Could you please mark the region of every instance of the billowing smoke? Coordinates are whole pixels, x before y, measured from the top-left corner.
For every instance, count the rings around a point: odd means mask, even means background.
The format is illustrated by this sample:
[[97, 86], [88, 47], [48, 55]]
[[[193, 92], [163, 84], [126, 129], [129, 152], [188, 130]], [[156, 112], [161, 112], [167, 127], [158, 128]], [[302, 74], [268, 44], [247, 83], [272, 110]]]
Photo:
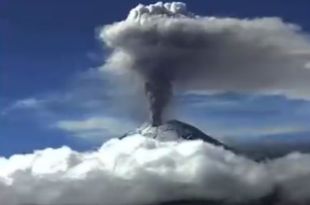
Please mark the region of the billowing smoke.
[[220, 147], [209, 144], [202, 141], [182, 141], [164, 142], [138, 135], [134, 135], [121, 140], [113, 139], [107, 142], [98, 150], [84, 153], [74, 151], [67, 147], [52, 149], [38, 150], [31, 154], [15, 155], [9, 158], [0, 158], [0, 205], [66, 205], [70, 204], [79, 205], [125, 205], [156, 204], [160, 202], [187, 199], [213, 200], [232, 203], [255, 202], [279, 189], [277, 204], [287, 203], [292, 204], [300, 203], [309, 204], [310, 196], [310, 155], [297, 153], [273, 160], [259, 163], [235, 154]]
[[282, 94], [292, 97], [309, 98], [310, 76], [310, 42], [308, 36], [302, 32], [298, 25], [283, 22], [280, 18], [260, 18], [250, 19], [203, 17], [188, 12], [185, 3], [174, 2], [172, 3], [158, 3], [146, 6], [140, 5], [132, 9], [125, 20], [104, 26], [101, 31], [100, 36], [104, 42], [112, 51], [103, 68], [113, 72], [122, 71], [129, 72], [133, 71], [139, 74], [145, 83], [146, 92], [149, 97], [153, 124], [158, 125], [161, 121], [161, 115], [170, 98], [172, 86], [183, 89], [190, 90], [231, 91], [242, 92], [258, 92], [275, 94]]
[[151, 121], [153, 126], [159, 126], [162, 122], [162, 111], [163, 113], [165, 107], [168, 103], [170, 99], [171, 95], [171, 81], [160, 75], [155, 77], [154, 76], [145, 82], [145, 91], [149, 101], [151, 113]]

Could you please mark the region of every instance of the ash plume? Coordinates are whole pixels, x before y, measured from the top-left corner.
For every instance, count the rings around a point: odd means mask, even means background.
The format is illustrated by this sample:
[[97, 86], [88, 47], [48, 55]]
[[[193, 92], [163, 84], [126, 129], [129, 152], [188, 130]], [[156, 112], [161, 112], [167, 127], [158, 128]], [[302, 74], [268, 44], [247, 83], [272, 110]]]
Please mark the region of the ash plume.
[[145, 92], [149, 102], [150, 111], [151, 111], [150, 115], [151, 121], [153, 126], [157, 126], [161, 125], [162, 121], [162, 114], [164, 110], [170, 99], [172, 91], [171, 82], [171, 80], [166, 76], [161, 73], [156, 73], [158, 74], [152, 74], [150, 78], [146, 80], [145, 85]]
[[310, 86], [310, 45], [309, 37], [298, 25], [284, 22], [279, 18], [275, 17], [247, 19], [208, 17], [198, 16], [188, 11], [185, 4], [180, 2], [164, 3], [159, 2], [151, 5], [139, 5], [131, 10], [126, 19], [103, 27], [100, 33], [100, 37], [107, 47], [111, 49], [111, 53], [107, 59], [103, 69], [113, 72], [124, 71], [123, 73], [137, 73], [145, 84], [146, 92], [149, 97], [149, 102], [152, 113], [152, 120], [154, 125], [160, 124], [162, 112], [169, 101], [172, 87], [189, 91], [196, 90], [246, 92], [256, 92], [268, 94], [282, 94], [289, 97], [310, 98], [310, 94], [308, 90]]

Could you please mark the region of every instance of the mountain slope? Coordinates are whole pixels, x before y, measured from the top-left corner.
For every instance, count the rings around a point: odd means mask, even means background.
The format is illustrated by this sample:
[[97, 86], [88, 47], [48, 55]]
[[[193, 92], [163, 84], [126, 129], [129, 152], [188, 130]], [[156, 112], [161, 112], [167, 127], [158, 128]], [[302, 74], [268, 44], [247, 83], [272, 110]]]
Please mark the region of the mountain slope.
[[197, 128], [193, 126], [183, 122], [176, 120], [171, 120], [157, 127], [153, 127], [151, 124], [147, 123], [144, 124], [139, 128], [133, 131], [131, 131], [122, 136], [121, 139], [135, 134], [139, 134], [144, 136], [147, 137], [154, 138], [161, 141], [168, 141], [191, 140], [203, 140], [203, 141], [217, 146], [221, 146], [227, 149], [232, 150], [228, 146], [206, 134]]

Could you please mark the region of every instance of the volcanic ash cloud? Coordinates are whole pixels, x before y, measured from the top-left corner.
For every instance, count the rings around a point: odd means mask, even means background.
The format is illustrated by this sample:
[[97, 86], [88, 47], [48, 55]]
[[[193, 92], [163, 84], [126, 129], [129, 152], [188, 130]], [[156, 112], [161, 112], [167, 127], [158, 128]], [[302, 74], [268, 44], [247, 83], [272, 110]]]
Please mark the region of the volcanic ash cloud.
[[104, 66], [105, 70], [115, 73], [137, 73], [145, 84], [146, 93], [149, 98], [153, 124], [160, 124], [160, 117], [172, 94], [172, 86], [185, 90], [235, 91], [240, 92], [257, 92], [271, 94], [283, 94], [289, 97], [309, 98], [310, 76], [309, 64], [310, 60], [310, 45], [309, 36], [303, 32], [298, 25], [287, 23], [276, 17], [247, 19], [209, 17], [198, 16], [188, 11], [186, 5], [180, 2], [166, 3], [159, 3], [148, 5], [139, 5], [132, 9], [126, 19], [103, 27], [100, 34], [101, 39], [111, 51]]

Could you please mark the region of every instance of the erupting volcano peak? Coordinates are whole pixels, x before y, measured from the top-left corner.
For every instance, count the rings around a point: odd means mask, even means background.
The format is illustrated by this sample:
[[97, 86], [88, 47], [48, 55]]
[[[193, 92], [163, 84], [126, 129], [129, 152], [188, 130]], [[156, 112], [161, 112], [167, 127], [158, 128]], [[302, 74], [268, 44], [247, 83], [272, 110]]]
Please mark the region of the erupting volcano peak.
[[128, 137], [137, 134], [139, 134], [146, 137], [153, 138], [154, 138], [161, 141], [168, 141], [191, 140], [202, 140], [209, 143], [217, 146], [221, 146], [227, 149], [231, 149], [225, 145], [221, 142], [211, 137], [195, 127], [186, 123], [176, 120], [170, 120], [158, 126], [153, 126], [153, 125], [149, 123], [145, 123], [140, 127], [133, 131], [131, 131], [127, 133], [120, 138], [123, 138]]

